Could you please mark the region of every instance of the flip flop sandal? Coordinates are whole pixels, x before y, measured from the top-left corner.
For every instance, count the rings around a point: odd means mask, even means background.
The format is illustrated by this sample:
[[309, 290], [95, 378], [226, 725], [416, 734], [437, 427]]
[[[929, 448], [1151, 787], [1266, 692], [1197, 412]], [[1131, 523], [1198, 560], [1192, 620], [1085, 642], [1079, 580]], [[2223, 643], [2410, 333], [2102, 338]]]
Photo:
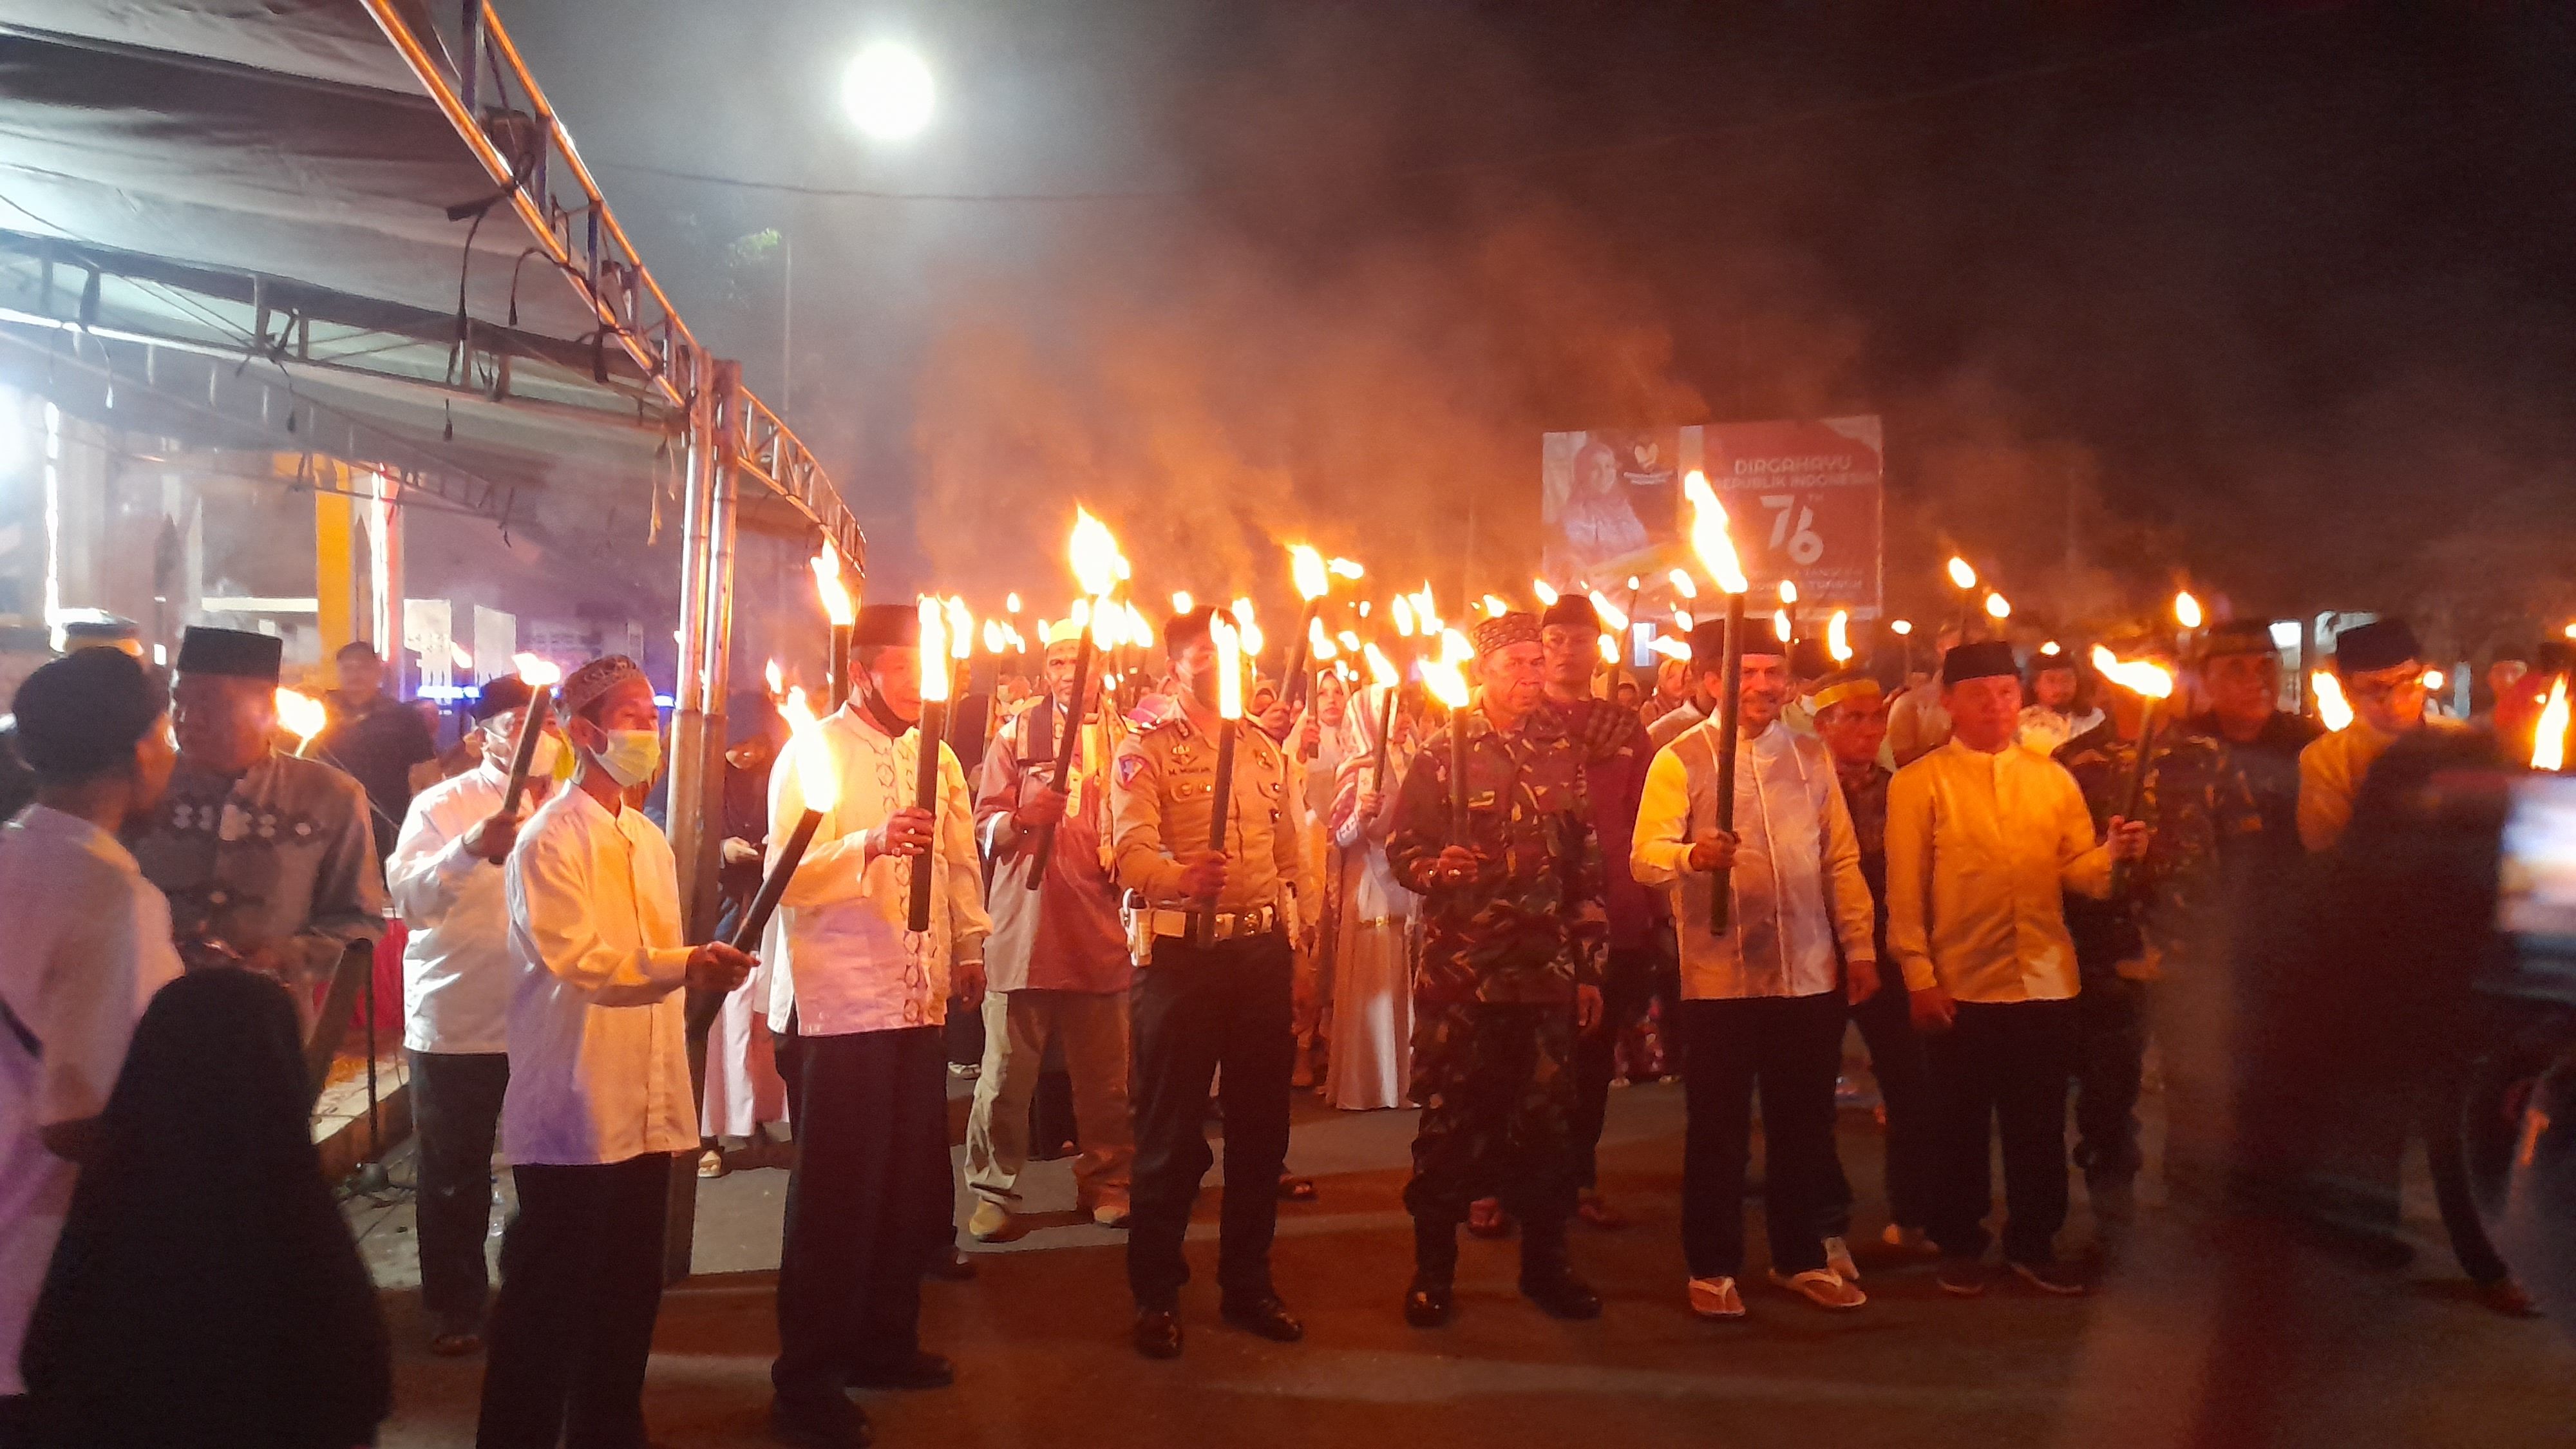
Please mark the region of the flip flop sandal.
[[1296, 1202], [1312, 1202], [1318, 1197], [1317, 1185], [1312, 1178], [1291, 1176], [1279, 1179], [1278, 1194], [1280, 1200]]
[[1866, 1295], [1855, 1286], [1829, 1269], [1808, 1270], [1792, 1276], [1783, 1275], [1774, 1269], [1767, 1275], [1773, 1284], [1798, 1295], [1821, 1308], [1836, 1311], [1847, 1311], [1863, 1306], [1867, 1301]]

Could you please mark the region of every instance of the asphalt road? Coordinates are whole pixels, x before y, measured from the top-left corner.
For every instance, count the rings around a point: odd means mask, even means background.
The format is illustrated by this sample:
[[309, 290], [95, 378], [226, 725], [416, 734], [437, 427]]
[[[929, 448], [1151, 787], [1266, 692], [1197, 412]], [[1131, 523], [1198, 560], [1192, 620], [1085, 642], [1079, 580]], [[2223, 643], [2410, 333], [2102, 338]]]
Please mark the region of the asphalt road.
[[[2576, 1444], [2576, 1349], [2556, 1325], [2499, 1319], [2468, 1299], [2420, 1190], [2408, 1200], [2421, 1255], [2411, 1274], [2380, 1274], [2195, 1223], [2149, 1199], [2127, 1266], [2095, 1298], [2067, 1302], [1999, 1288], [1980, 1301], [1944, 1299], [1923, 1267], [1863, 1259], [1868, 1307], [1832, 1317], [1768, 1288], [1749, 1288], [1750, 1322], [1712, 1326], [1687, 1314], [1677, 1234], [1681, 1111], [1678, 1089], [1664, 1084], [1615, 1092], [1603, 1175], [1632, 1225], [1615, 1233], [1577, 1229], [1577, 1263], [1609, 1301], [1601, 1322], [1560, 1325], [1516, 1296], [1513, 1244], [1468, 1242], [1458, 1322], [1442, 1332], [1410, 1330], [1397, 1315], [1411, 1244], [1399, 1201], [1410, 1113], [1335, 1114], [1301, 1107], [1291, 1166], [1320, 1178], [1320, 1201], [1283, 1207], [1275, 1276], [1310, 1331], [1303, 1345], [1273, 1346], [1217, 1322], [1212, 1282], [1215, 1193], [1204, 1196], [1193, 1232], [1188, 1353], [1177, 1363], [1146, 1362], [1130, 1351], [1119, 1234], [1075, 1221], [1067, 1163], [1037, 1165], [1028, 1236], [977, 1251], [979, 1280], [929, 1288], [924, 1342], [958, 1362], [959, 1384], [940, 1392], [865, 1397], [881, 1445], [967, 1446], [1372, 1445], [1443, 1449], [1496, 1445], [1956, 1446], [2416, 1446], [2503, 1449]], [[646, 1399], [656, 1441], [673, 1446], [760, 1444], [774, 1342], [771, 1285], [785, 1174], [773, 1169], [703, 1183], [696, 1276], [665, 1297]], [[395, 1449], [469, 1444], [481, 1362], [431, 1360], [407, 1275], [409, 1208], [398, 1204], [358, 1214], [395, 1328], [399, 1408], [382, 1441]], [[1845, 1114], [1843, 1149], [1872, 1236], [1880, 1139], [1864, 1114]], [[2090, 1235], [2079, 1185], [2070, 1248]]]

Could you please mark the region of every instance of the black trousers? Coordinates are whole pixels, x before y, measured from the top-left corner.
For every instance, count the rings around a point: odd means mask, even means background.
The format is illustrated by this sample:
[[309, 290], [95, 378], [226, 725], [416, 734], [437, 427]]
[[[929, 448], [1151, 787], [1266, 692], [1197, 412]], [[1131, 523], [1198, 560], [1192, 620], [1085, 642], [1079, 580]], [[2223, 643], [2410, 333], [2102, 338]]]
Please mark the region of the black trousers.
[[492, 1205], [491, 1161], [508, 1075], [507, 1053], [459, 1054], [409, 1052], [411, 1103], [419, 1144], [417, 1202], [418, 1242], [424, 1306], [438, 1323], [480, 1324], [490, 1290], [484, 1244]]
[[1578, 1035], [1575, 1045], [1575, 1097], [1572, 1130], [1575, 1175], [1578, 1189], [1589, 1190], [1597, 1186], [1597, 1151], [1606, 1118], [1606, 1108], [1620, 1040], [1627, 1030], [1643, 1017], [1657, 995], [1659, 951], [1655, 946], [1611, 950], [1608, 955], [1603, 986], [1603, 1019], [1592, 1033]]
[[826, 1036], [799, 1035], [798, 1158], [789, 1183], [777, 1295], [780, 1352], [771, 1372], [780, 1398], [839, 1396], [852, 1368], [901, 1360], [918, 1350], [920, 1281], [934, 1254], [953, 1243], [954, 1192], [947, 1138], [944, 1048], [941, 1027], [920, 1027]]
[[2007, 1216], [2003, 1237], [2006, 1259], [2038, 1267], [2054, 1261], [2054, 1242], [2068, 1211], [2066, 1126], [2068, 1084], [2073, 1073], [2079, 1028], [2077, 1000], [2001, 1003], [1959, 1002], [1953, 1027], [1924, 1041], [1938, 1103], [1937, 1184], [1928, 1231], [1945, 1256], [1981, 1257], [1991, 1240], [1981, 1221], [1991, 1208], [1989, 1131], [2001, 1136]]
[[1677, 1012], [1688, 1116], [1684, 1160], [1682, 1226], [1688, 1268], [1693, 1277], [1739, 1277], [1744, 1255], [1744, 1196], [1751, 1118], [1758, 1086], [1765, 1144], [1766, 1230], [1773, 1269], [1789, 1275], [1826, 1266], [1820, 1224], [1839, 1175], [1834, 1153], [1835, 1085], [1847, 1012], [1840, 992], [1803, 997], [1685, 1000]]
[[671, 1179], [671, 1153], [649, 1153], [608, 1165], [514, 1165], [518, 1210], [506, 1233], [502, 1258], [503, 1282], [492, 1320], [476, 1443], [481, 1449], [633, 1449], [645, 1442], [640, 1398], [662, 1287], [662, 1256]]
[[1273, 1294], [1268, 1258], [1275, 1231], [1278, 1181], [1288, 1145], [1290, 1076], [1293, 1067], [1292, 1000], [1293, 953], [1284, 934], [1217, 941], [1202, 950], [1179, 938], [1161, 938], [1133, 987], [1134, 1113], [1136, 1141], [1127, 1263], [1131, 1289], [1140, 1308], [1169, 1309], [1190, 1277], [1182, 1246], [1195, 1197], [1213, 1160], [1204, 1125], [1212, 1077], [1217, 1081], [1224, 1122], [1224, 1179], [1218, 1280], [1228, 1302], [1249, 1303]]
[[[1905, 1229], [1923, 1229], [1928, 1223], [1935, 1192], [1938, 1122], [1928, 1065], [1921, 1040], [1910, 1022], [1910, 997], [1894, 962], [1883, 960], [1881, 989], [1866, 1001], [1851, 1007], [1848, 1014], [1862, 1035], [1885, 1110], [1884, 1188], [1891, 1222]], [[1854, 1196], [1836, 1154], [1831, 1191], [1822, 1221], [1822, 1237], [1848, 1237]]]
[[2133, 1180], [2143, 1166], [2137, 1110], [2141, 1095], [2149, 1010], [2149, 983], [2122, 977], [2110, 968], [2084, 969], [2078, 1002], [2079, 1036], [2075, 1117], [2078, 1137], [2073, 1159], [2095, 1185], [2124, 1186]]

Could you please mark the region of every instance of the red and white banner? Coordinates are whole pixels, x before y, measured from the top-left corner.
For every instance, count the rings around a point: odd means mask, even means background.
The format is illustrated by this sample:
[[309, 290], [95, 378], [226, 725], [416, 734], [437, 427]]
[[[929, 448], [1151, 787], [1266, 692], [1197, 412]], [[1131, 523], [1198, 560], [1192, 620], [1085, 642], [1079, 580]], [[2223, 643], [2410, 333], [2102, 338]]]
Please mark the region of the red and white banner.
[[1884, 446], [1878, 416], [1710, 425], [1672, 429], [1548, 433], [1543, 437], [1543, 515], [1547, 533], [1541, 571], [1555, 586], [1618, 589], [1628, 577], [1653, 578], [1676, 566], [1697, 571], [1688, 550], [1679, 479], [1693, 468], [1703, 470], [1728, 512], [1731, 531], [1758, 602], [1771, 600], [1784, 577], [1797, 585], [1802, 617], [1844, 607], [1865, 620], [1881, 613], [1881, 559]]

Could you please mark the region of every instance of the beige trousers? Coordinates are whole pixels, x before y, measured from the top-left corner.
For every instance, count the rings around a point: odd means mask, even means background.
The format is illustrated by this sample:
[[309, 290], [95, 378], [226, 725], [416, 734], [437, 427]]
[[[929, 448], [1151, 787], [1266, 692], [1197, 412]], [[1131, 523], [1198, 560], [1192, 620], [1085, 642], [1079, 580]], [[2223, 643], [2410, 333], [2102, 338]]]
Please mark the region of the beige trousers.
[[1031, 1104], [1050, 1039], [1059, 1043], [1070, 1078], [1081, 1153], [1074, 1166], [1079, 1208], [1126, 1205], [1134, 1147], [1129, 1101], [1129, 1000], [1125, 992], [1099, 994], [1044, 990], [988, 993], [983, 1004], [987, 1043], [967, 1128], [965, 1174], [968, 1185], [981, 1199], [1019, 1210], [1018, 1179], [1027, 1164]]

